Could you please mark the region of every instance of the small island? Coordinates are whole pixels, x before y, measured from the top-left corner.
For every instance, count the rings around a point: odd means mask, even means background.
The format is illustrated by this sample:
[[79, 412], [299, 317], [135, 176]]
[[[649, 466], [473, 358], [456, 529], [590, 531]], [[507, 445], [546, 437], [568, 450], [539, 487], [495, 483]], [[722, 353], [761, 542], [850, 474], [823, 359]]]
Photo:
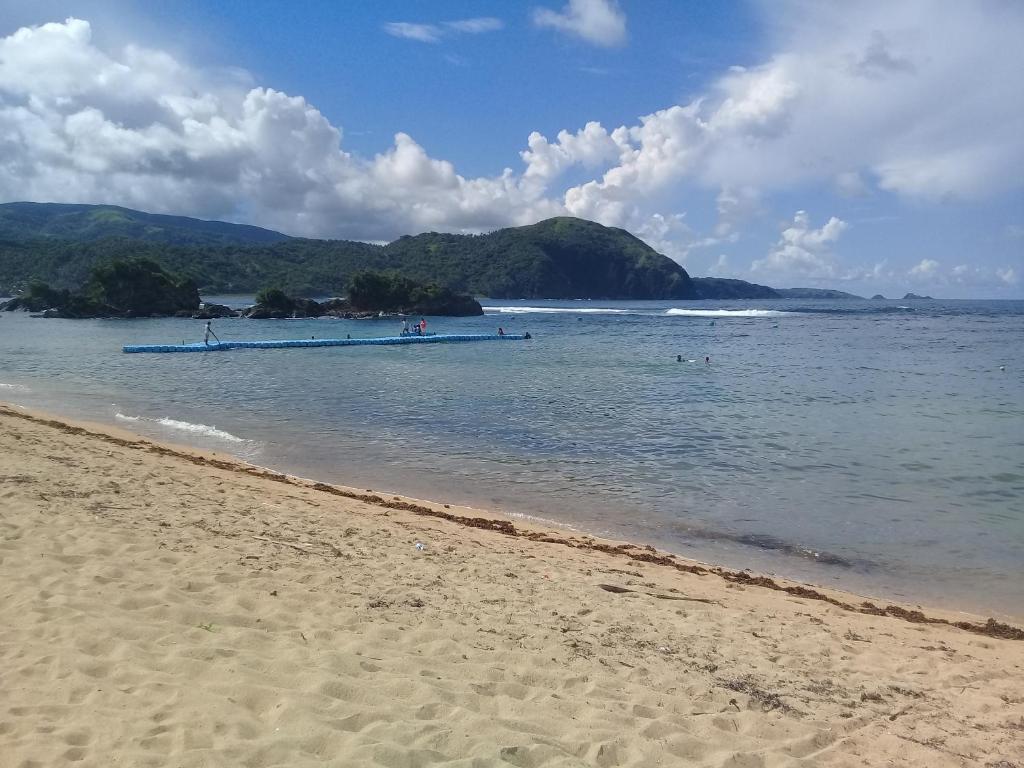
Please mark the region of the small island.
[[481, 305], [470, 296], [458, 293], [433, 283], [421, 283], [391, 271], [365, 270], [352, 275], [345, 298], [333, 298], [323, 302], [290, 296], [279, 288], [262, 289], [256, 297], [256, 304], [241, 312], [242, 317], [253, 319], [332, 316], [353, 319], [387, 316], [412, 315], [451, 316], [478, 316], [484, 314]]
[[33, 281], [23, 294], [0, 305], [0, 309], [10, 311], [19, 309], [39, 313], [44, 317], [76, 319], [104, 317], [130, 318], [137, 317], [191, 316], [200, 306], [199, 291], [194, 281], [189, 278], [171, 274], [151, 259], [118, 259], [93, 267], [89, 279], [79, 290], [57, 289], [40, 281]]
[[241, 311], [217, 304], [201, 303], [198, 288], [191, 278], [171, 273], [150, 259], [122, 259], [95, 266], [88, 280], [79, 290], [58, 289], [39, 281], [32, 282], [23, 294], [0, 305], [1, 310], [26, 310], [47, 318], [75, 319], [109, 317], [121, 318], [178, 316], [199, 319], [238, 317], [255, 319], [311, 318], [329, 316], [353, 319], [394, 315], [477, 316], [484, 314], [481, 305], [473, 298], [433, 283], [421, 283], [394, 272], [362, 271], [352, 275], [345, 298], [334, 298], [323, 302], [290, 296], [279, 288], [266, 288], [257, 293], [255, 305]]
[[912, 293], [908, 293], [903, 296], [903, 300], [934, 300], [933, 297], [925, 295], [926, 296], [919, 295]]

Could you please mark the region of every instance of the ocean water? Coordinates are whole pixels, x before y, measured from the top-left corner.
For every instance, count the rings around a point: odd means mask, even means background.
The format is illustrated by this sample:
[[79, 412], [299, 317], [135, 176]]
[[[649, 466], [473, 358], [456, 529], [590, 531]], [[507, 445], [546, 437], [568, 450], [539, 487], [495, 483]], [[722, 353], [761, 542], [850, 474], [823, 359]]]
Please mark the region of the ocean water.
[[[182, 319], [63, 321], [0, 312], [0, 399], [111, 423], [158, 438], [184, 442], [317, 479], [533, 516], [591, 533], [643, 542], [698, 559], [899, 599], [1024, 618], [1024, 302], [948, 301], [911, 302], [762, 300], [721, 302], [491, 302], [483, 318], [427, 318], [431, 331], [530, 331], [531, 342], [236, 351], [196, 355], [124, 355], [121, 344], [199, 341], [203, 322]], [[395, 320], [324, 320], [222, 321], [213, 326], [223, 339], [394, 335]], [[211, 297], [239, 305], [240, 298]]]

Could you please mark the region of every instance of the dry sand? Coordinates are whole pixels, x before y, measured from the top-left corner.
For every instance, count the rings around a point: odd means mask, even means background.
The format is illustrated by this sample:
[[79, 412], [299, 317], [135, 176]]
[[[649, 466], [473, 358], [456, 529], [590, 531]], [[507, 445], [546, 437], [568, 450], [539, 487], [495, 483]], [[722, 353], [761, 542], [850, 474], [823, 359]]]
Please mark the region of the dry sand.
[[[986, 766], [1024, 768], [1024, 644], [942, 624], [915, 623], [922, 615], [866, 615], [854, 596], [781, 584], [785, 592], [639, 548], [486, 520], [465, 524], [480, 513], [373, 497], [272, 475], [227, 459], [160, 445], [104, 428], [70, 426], [16, 409], [0, 410], [0, 765], [7, 766], [724, 766]], [[925, 610], [928, 617], [982, 624], [985, 620]], [[987, 627], [1013, 638], [1011, 627]]]

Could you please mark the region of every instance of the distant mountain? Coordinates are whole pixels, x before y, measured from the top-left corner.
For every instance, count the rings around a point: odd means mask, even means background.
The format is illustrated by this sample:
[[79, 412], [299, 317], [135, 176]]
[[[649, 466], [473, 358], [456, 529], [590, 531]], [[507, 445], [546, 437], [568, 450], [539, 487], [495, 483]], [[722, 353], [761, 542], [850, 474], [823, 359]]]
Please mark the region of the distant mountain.
[[279, 287], [292, 295], [307, 296], [343, 293], [351, 276], [361, 270], [394, 271], [422, 283], [433, 282], [461, 293], [496, 298], [682, 299], [856, 298], [847, 293], [817, 289], [776, 289], [739, 280], [719, 278], [691, 278], [684, 268], [626, 231], [571, 217], [557, 217], [527, 226], [503, 229], [479, 236], [430, 232], [401, 238], [383, 246], [354, 241], [295, 238], [258, 227], [147, 213], [114, 206], [37, 203], [0, 203], [0, 295], [23, 289], [31, 280], [41, 280], [59, 289], [79, 287], [95, 265], [112, 259], [138, 257], [151, 259], [172, 271], [190, 276], [205, 293], [253, 293], [265, 287]]
[[359, 242], [292, 238], [254, 227], [161, 216], [105, 206], [52, 206], [48, 204], [9, 204], [0, 208], [7, 211], [7, 226], [0, 225], [0, 271], [0, 291], [19, 289], [35, 278], [59, 287], [77, 287], [99, 261], [136, 256], [153, 259], [171, 270], [190, 275], [205, 292], [254, 292], [264, 287], [277, 286], [296, 296], [342, 292], [352, 274], [362, 269], [393, 270], [420, 282], [434, 282], [457, 291], [496, 298], [690, 299], [698, 297], [684, 268], [625, 231], [570, 217], [553, 218], [530, 226], [505, 229], [482, 235], [429, 233], [401, 238], [383, 247]]
[[710, 278], [692, 278], [699, 298], [704, 299], [751, 299], [780, 298], [779, 292], [775, 289], [765, 286], [736, 279]]
[[787, 289], [773, 288], [737, 279], [715, 278], [692, 278], [699, 298], [708, 299], [771, 299], [775, 298], [804, 299], [861, 299], [862, 297], [836, 290], [811, 288], [791, 288]]
[[432, 279], [446, 284], [456, 290], [493, 298], [522, 298], [687, 299], [698, 298], [690, 277], [680, 265], [657, 252], [627, 231], [572, 217], [556, 217], [533, 225], [499, 230], [485, 235], [460, 235], [433, 233], [402, 237], [384, 247], [384, 258], [392, 268], [398, 268], [415, 279]]
[[903, 296], [903, 300], [934, 300], [933, 297], [925, 295], [923, 296], [912, 293], [908, 293]]
[[122, 238], [173, 245], [268, 244], [290, 240], [289, 236], [259, 227], [175, 216], [147, 213], [117, 206], [21, 202], [0, 204], [0, 240], [19, 241], [42, 238], [89, 242], [110, 238]]
[[783, 298], [814, 299], [863, 299], [863, 297], [837, 290], [812, 288], [790, 288], [788, 289], [775, 289], [779, 296]]

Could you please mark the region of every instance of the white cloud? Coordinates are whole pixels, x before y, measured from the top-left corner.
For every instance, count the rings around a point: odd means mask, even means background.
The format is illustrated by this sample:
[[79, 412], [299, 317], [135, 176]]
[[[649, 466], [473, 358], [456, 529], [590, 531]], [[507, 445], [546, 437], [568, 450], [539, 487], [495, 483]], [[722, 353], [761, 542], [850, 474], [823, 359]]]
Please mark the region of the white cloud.
[[742, 187], [733, 189], [722, 189], [716, 199], [716, 204], [718, 219], [715, 229], [715, 236], [724, 241], [735, 242], [739, 237], [739, 230], [749, 219], [761, 212], [762, 206], [760, 192], [752, 187]]
[[0, 198], [74, 202], [110, 202], [153, 211], [228, 218], [243, 218], [296, 234], [382, 239], [427, 229], [476, 231], [529, 222], [564, 211], [509, 170], [495, 177], [464, 178], [446, 161], [434, 159], [407, 134], [397, 134], [393, 146], [370, 160], [355, 156], [342, 149], [342, 132], [302, 98], [213, 78], [162, 53], [131, 48], [111, 54], [93, 45], [88, 22], [71, 20], [20, 31], [0, 41]]
[[715, 261], [707, 268], [706, 273], [708, 276], [719, 277], [730, 277], [734, 275], [734, 270], [731, 268], [727, 254], [722, 253], [718, 255]]
[[[909, 0], [894, 8], [886, 3], [860, 3], [855, 14], [846, 6], [799, 4], [800, 11], [780, 9], [777, 15], [802, 19], [785, 34], [781, 51], [760, 66], [730, 69], [700, 98], [641, 117], [638, 125], [616, 129], [629, 137], [633, 151], [620, 153], [621, 162], [596, 179], [566, 192], [568, 208], [598, 216], [605, 204], [616, 209], [623, 198], [639, 199], [684, 183], [720, 188], [787, 189], [820, 182], [834, 182], [847, 195], [867, 193], [870, 179], [885, 190], [916, 199], [982, 198], [1021, 184], [1018, 168], [1024, 167], [1024, 94], [1014, 84], [1024, 66], [1024, 48], [1012, 42], [1024, 29], [1024, 6], [945, 5], [941, 15], [927, 2]], [[1001, 51], [979, 64], [979, 51]]]
[[838, 174], [835, 179], [835, 186], [840, 195], [847, 197], [860, 197], [868, 194], [869, 190], [868, 182], [864, 179], [861, 173], [857, 171], [846, 171]]
[[984, 289], [988, 291], [1003, 291], [1018, 284], [1020, 278], [1017, 271], [1013, 266], [994, 267], [982, 264], [957, 264], [948, 269], [944, 269], [941, 262], [935, 259], [924, 258], [906, 272], [904, 279], [915, 285], [934, 287], [954, 286], [960, 293], [965, 289]]
[[1018, 275], [1016, 270], [1010, 266], [1002, 269], [997, 268], [995, 271], [998, 279], [1007, 285], [1016, 285], [1018, 282]]
[[384, 31], [393, 36], [422, 42], [433, 43], [439, 43], [444, 31], [437, 25], [432, 24], [401, 22], [389, 22], [384, 25]]
[[478, 34], [500, 30], [504, 27], [504, 22], [500, 19], [492, 17], [478, 17], [466, 19], [442, 22], [438, 24], [430, 23], [391, 22], [384, 24], [383, 28], [386, 33], [393, 36], [428, 43], [440, 43], [443, 37], [454, 34]]
[[559, 12], [544, 8], [535, 9], [533, 16], [534, 23], [539, 27], [554, 29], [580, 38], [595, 45], [610, 47], [624, 44], [627, 37], [625, 15], [614, 0], [569, 0], [568, 4]]
[[477, 34], [501, 30], [504, 26], [504, 22], [501, 19], [493, 17], [479, 17], [453, 21], [443, 22], [444, 26], [454, 31], [469, 34]]
[[934, 279], [937, 275], [941, 264], [937, 261], [929, 258], [925, 258], [920, 261], [908, 271], [908, 275], [913, 278], [917, 278], [925, 280]]
[[836, 278], [840, 275], [835, 258], [830, 249], [847, 227], [847, 223], [833, 216], [821, 228], [813, 229], [806, 211], [797, 211], [791, 224], [782, 230], [780, 239], [764, 259], [753, 261], [751, 268], [753, 272], [772, 272], [815, 279], [826, 278]]

